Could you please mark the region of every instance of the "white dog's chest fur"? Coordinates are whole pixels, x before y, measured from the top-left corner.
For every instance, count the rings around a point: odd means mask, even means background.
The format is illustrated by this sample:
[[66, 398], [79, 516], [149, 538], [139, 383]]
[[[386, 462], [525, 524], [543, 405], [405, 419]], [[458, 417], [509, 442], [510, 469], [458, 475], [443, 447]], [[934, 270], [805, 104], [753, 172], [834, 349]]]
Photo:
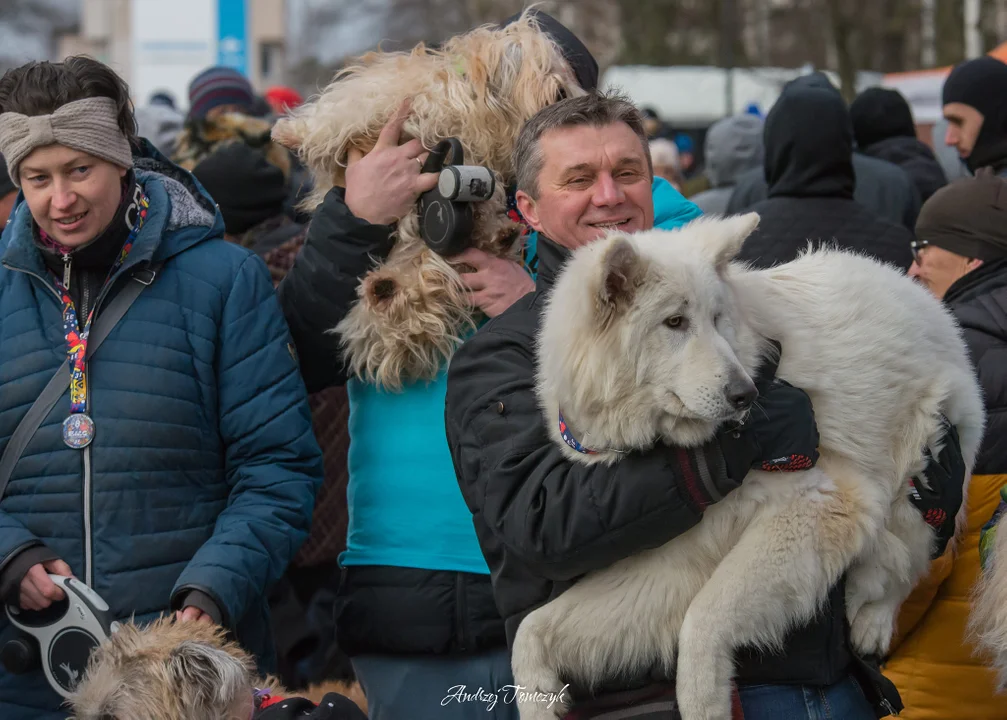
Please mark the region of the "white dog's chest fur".
[[[788, 630], [811, 619], [840, 575], [847, 576], [846, 608], [855, 649], [868, 654], [887, 650], [898, 606], [928, 566], [931, 532], [907, 500], [906, 479], [923, 468], [921, 449], [938, 438], [938, 413], [946, 414], [959, 430], [964, 458], [971, 469], [982, 433], [983, 409], [980, 393], [955, 323], [937, 301], [893, 270], [858, 256], [821, 250], [769, 271], [751, 272], [725, 265], [754, 226], [750, 215], [720, 220], [700, 220], [675, 233], [649, 232], [627, 239], [609, 238], [576, 253], [555, 286], [540, 334], [539, 394], [546, 419], [555, 418], [560, 407], [602, 447], [630, 449], [633, 439], [667, 434], [679, 444], [695, 445], [710, 435], [676, 437], [677, 427], [660, 418], [711, 405], [726, 377], [741, 367], [751, 373], [762, 336], [779, 340], [784, 348], [777, 376], [809, 392], [820, 435], [820, 460], [814, 469], [795, 473], [751, 472], [739, 489], [707, 509], [700, 524], [658, 548], [640, 553], [584, 577], [566, 593], [524, 618], [515, 640], [513, 658], [516, 682], [547, 691], [569, 681], [588, 686], [624, 673], [645, 672], [659, 664], [675, 676], [683, 719], [728, 719], [733, 653], [738, 646], [778, 647]], [[691, 318], [691, 335], [678, 336], [659, 327], [662, 311]], [[594, 463], [612, 458], [575, 454], [554, 429], [550, 434], [573, 461]], [[555, 711], [527, 704], [520, 707], [523, 720], [552, 717]], [[587, 419], [577, 410], [586, 403], [605, 410]], [[655, 407], [673, 396], [681, 406]]]

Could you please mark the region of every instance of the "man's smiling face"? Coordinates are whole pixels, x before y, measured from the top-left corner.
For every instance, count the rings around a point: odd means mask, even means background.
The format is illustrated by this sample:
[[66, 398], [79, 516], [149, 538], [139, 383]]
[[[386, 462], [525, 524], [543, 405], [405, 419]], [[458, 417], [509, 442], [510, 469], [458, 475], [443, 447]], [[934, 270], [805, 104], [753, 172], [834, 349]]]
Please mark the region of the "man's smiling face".
[[573, 249], [589, 244], [614, 228], [629, 233], [652, 228], [654, 215], [647, 152], [640, 139], [627, 124], [617, 122], [602, 126], [582, 125], [556, 128], [543, 133], [539, 141], [542, 163], [537, 185], [537, 199], [523, 192], [518, 192], [518, 204], [522, 214], [531, 226], [558, 244]]

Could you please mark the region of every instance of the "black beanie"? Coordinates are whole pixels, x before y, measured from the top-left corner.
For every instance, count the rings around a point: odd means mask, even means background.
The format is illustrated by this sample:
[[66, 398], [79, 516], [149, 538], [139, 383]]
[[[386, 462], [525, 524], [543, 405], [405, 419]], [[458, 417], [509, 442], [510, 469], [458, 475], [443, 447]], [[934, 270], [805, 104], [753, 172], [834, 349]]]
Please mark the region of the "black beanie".
[[954, 68], [945, 81], [942, 93], [942, 104], [959, 103], [972, 107], [983, 115], [984, 120], [969, 157], [965, 158], [965, 162], [973, 172], [990, 164], [998, 168], [1003, 166], [1007, 157], [1007, 64], [989, 56], [984, 56], [960, 64]]
[[918, 239], [964, 257], [990, 261], [1007, 257], [1007, 179], [995, 176], [987, 170], [974, 177], [962, 178], [938, 190], [922, 206], [915, 228]]
[[916, 137], [915, 125], [910, 107], [905, 98], [897, 91], [889, 88], [873, 87], [865, 90], [859, 94], [850, 106], [850, 112], [856, 143], [859, 148], [863, 149], [888, 138], [901, 136]]
[[0, 198], [4, 197], [10, 193], [15, 192], [17, 188], [12, 181], [8, 173], [6, 163], [2, 155], [0, 155]]
[[288, 190], [286, 180], [282, 170], [270, 163], [260, 149], [254, 148], [240, 141], [234, 141], [218, 147], [195, 167], [192, 172], [218, 205], [224, 220], [226, 232], [232, 235], [240, 234], [266, 220], [283, 213]]
[[[559, 48], [563, 56], [570, 65], [581, 88], [588, 91], [597, 89], [599, 75], [599, 69], [596, 61], [582, 41], [571, 31], [556, 19], [544, 12], [532, 8], [529, 13], [538, 24], [543, 32], [547, 34]], [[517, 13], [504, 21], [500, 27], [506, 27], [519, 19], [523, 13]]]

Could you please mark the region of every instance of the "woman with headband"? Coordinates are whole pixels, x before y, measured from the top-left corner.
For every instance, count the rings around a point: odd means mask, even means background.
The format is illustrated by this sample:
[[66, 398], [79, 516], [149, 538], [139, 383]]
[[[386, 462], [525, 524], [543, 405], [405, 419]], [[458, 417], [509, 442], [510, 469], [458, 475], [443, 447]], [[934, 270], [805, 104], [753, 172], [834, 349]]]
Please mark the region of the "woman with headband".
[[[0, 77], [0, 152], [20, 193], [0, 243], [0, 588], [5, 603], [27, 610], [43, 610], [64, 596], [47, 574], [72, 575], [103, 597], [115, 618], [145, 621], [172, 611], [180, 620], [218, 623], [229, 629], [267, 672], [273, 660], [265, 589], [278, 579], [307, 533], [322, 467], [303, 384], [266, 266], [249, 252], [223, 240], [224, 223], [213, 202], [191, 175], [171, 164], [146, 141], [138, 138], [127, 86], [110, 68], [88, 58], [72, 57], [61, 63], [29, 63]], [[7, 720], [62, 718], [61, 699], [39, 671], [16, 677], [0, 668], [0, 716]], [[13, 634], [5, 613], [0, 614], [0, 643]]]

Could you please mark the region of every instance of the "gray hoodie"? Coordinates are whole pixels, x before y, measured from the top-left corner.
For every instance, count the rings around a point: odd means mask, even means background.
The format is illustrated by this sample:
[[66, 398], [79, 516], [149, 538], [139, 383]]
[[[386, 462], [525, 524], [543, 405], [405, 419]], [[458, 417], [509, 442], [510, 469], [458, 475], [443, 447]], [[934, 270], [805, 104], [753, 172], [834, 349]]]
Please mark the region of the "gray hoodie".
[[141, 137], [145, 137], [163, 154], [168, 158], [173, 155], [177, 139], [183, 127], [184, 116], [175, 109], [163, 104], [153, 104], [137, 108], [135, 112], [138, 128], [138, 133]]
[[705, 138], [705, 172], [713, 188], [689, 198], [707, 214], [722, 214], [726, 212], [727, 205], [739, 175], [753, 168], [762, 167], [764, 152], [762, 133], [764, 124], [760, 118], [747, 114], [742, 114], [721, 119], [710, 127]]

